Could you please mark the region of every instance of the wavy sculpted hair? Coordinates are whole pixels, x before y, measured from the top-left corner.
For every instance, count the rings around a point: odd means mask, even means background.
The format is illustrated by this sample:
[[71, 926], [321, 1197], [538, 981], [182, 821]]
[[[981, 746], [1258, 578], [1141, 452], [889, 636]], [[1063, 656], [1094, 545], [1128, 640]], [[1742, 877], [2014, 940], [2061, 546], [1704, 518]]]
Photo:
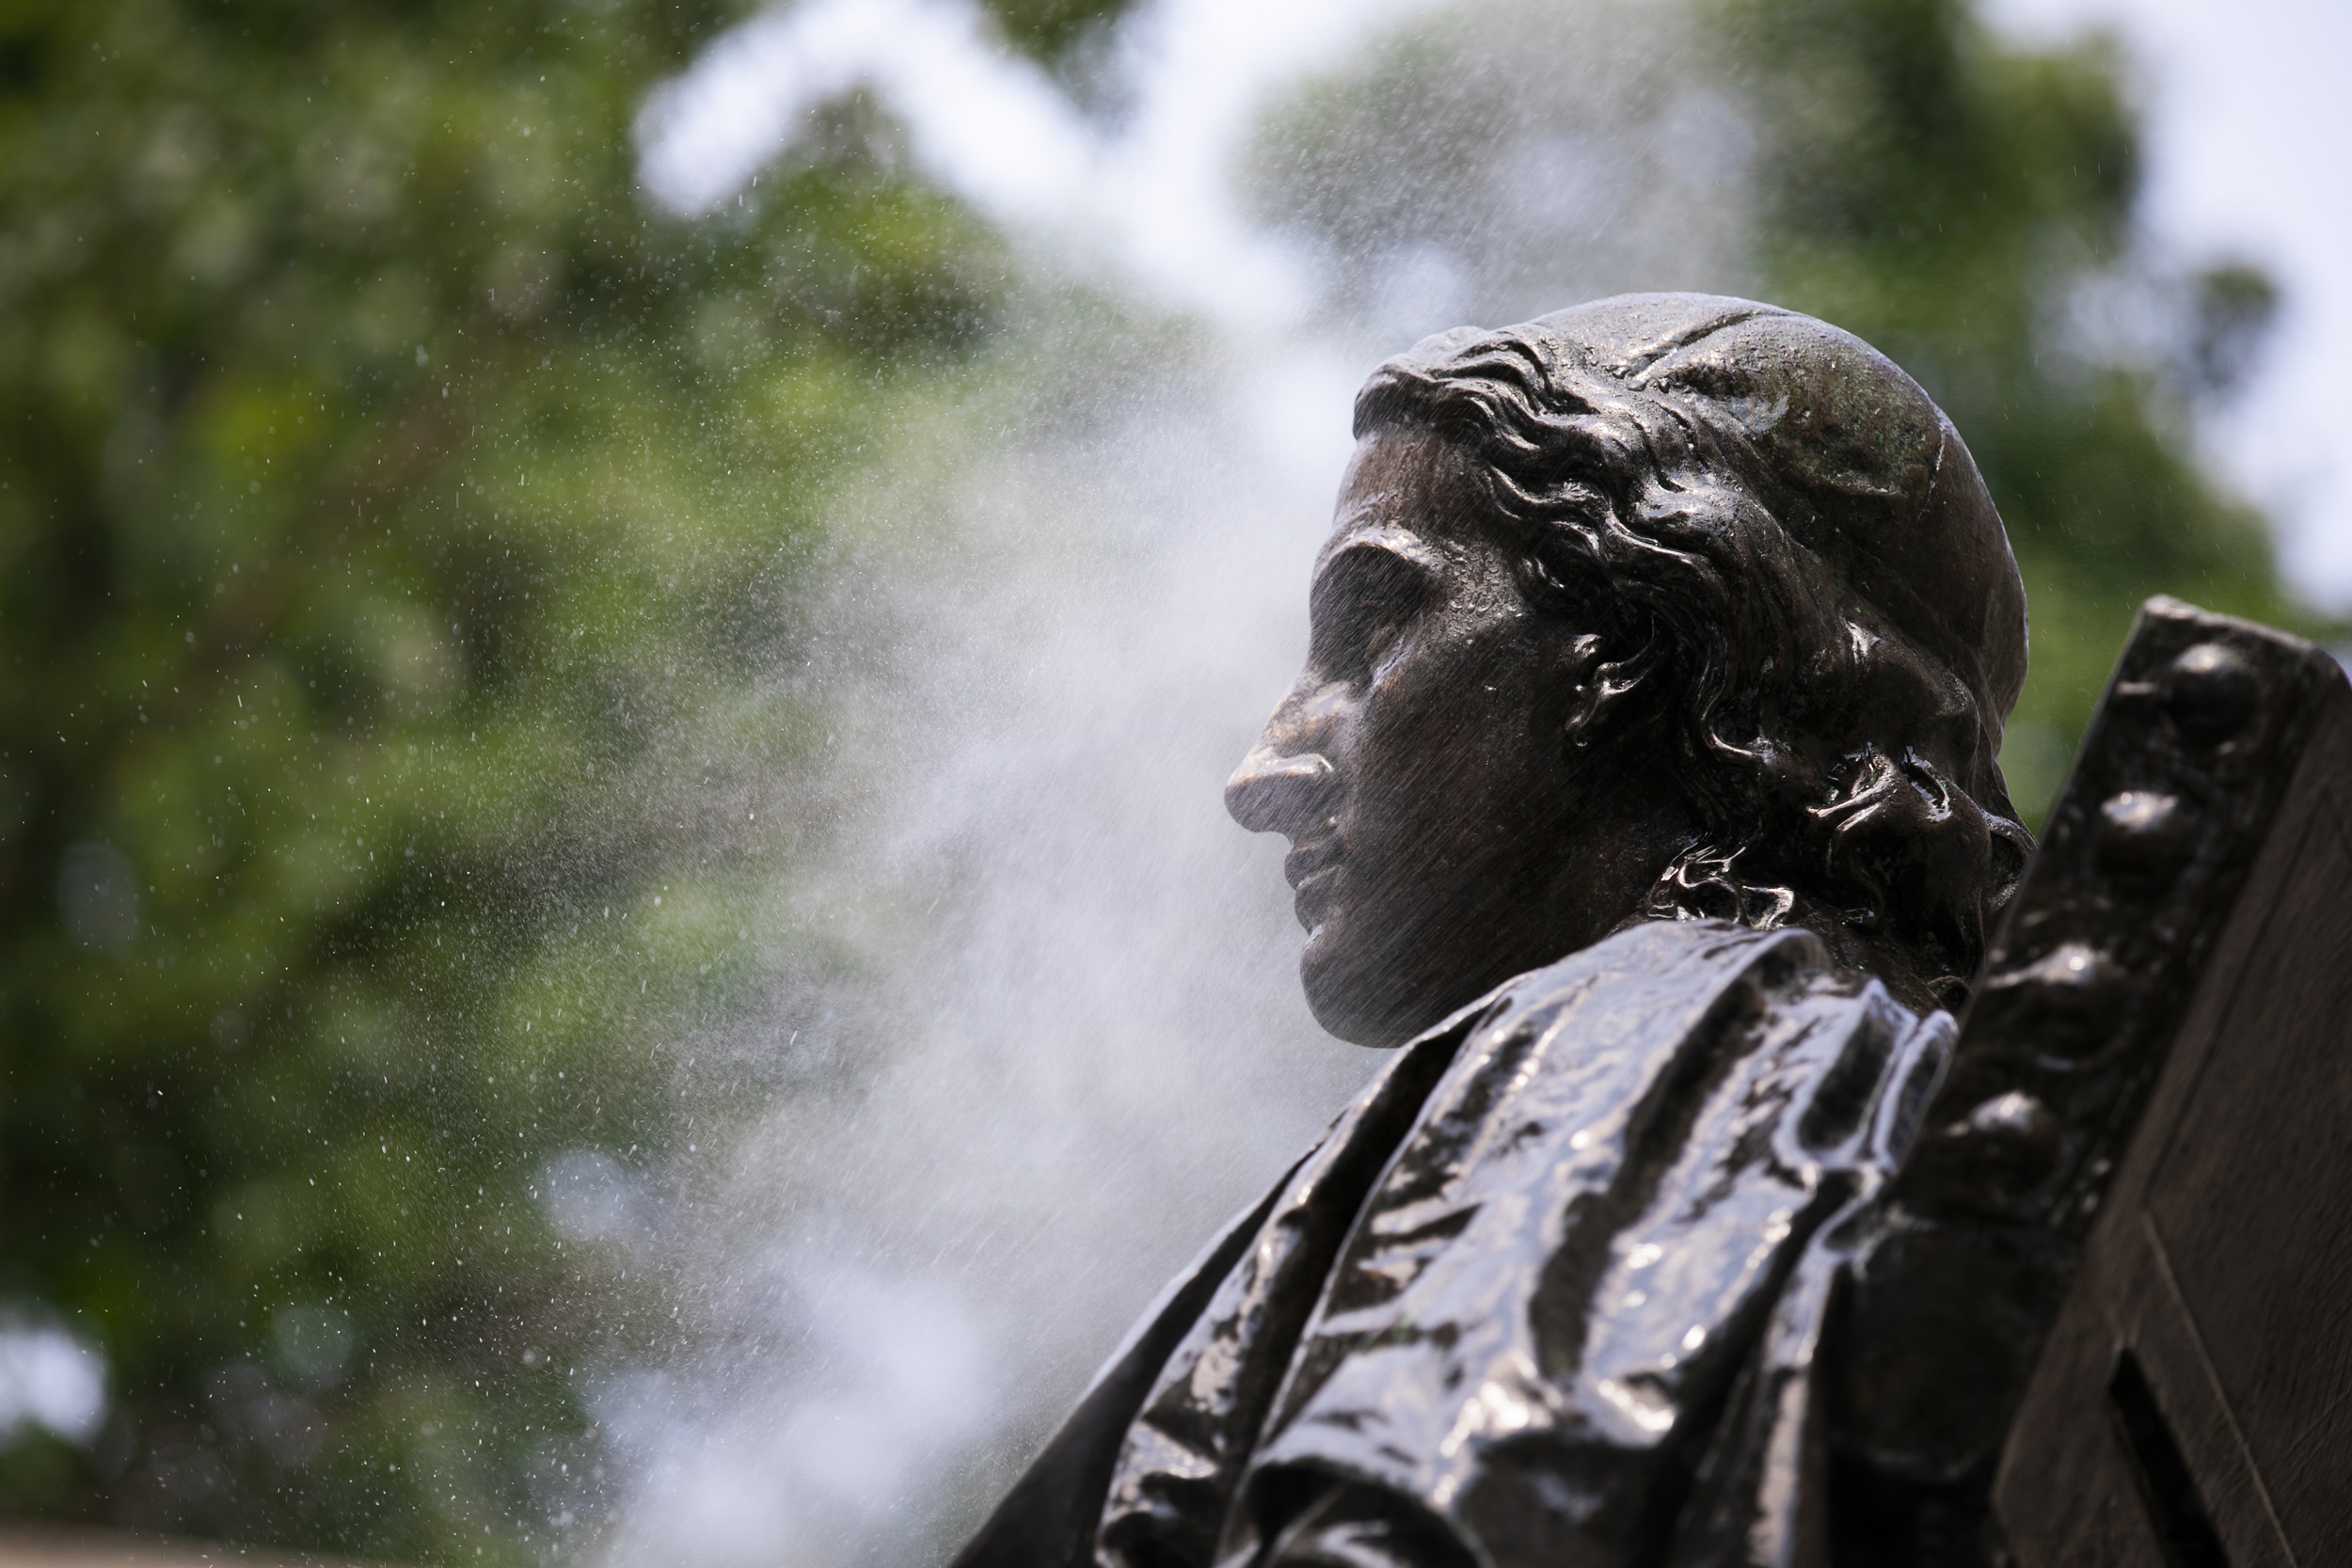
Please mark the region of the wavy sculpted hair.
[[1428, 340], [1380, 368], [1359, 394], [1354, 423], [1359, 438], [1391, 424], [1425, 426], [1465, 450], [1530, 604], [1604, 633], [1615, 660], [1603, 673], [1607, 724], [1654, 724], [1669, 737], [1702, 834], [1674, 857], [1643, 911], [1651, 918], [1722, 918], [1756, 927], [1803, 923], [1839, 946], [1903, 949], [1930, 996], [1957, 1002], [2032, 848], [1994, 759], [2025, 668], [2024, 596], [2005, 534], [1965, 447], [1916, 383], [1857, 339], [1806, 317], [1743, 301], [1695, 295], [1621, 296], [1496, 332], [1464, 329]]

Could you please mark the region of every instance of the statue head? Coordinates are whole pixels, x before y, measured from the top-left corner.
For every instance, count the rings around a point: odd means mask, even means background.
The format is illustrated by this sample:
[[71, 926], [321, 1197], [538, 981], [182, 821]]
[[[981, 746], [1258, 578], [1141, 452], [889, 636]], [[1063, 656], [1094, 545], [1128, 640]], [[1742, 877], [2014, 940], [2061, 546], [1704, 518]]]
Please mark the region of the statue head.
[[1914, 380], [1858, 338], [1807, 317], [1751, 302], [1691, 293], [1605, 299], [1500, 331], [1458, 330], [1429, 339], [1379, 368], [1356, 401], [1358, 445], [1314, 577], [1308, 665], [1228, 785], [1228, 806], [1246, 827], [1288, 835], [1309, 1000], [1327, 1028], [1365, 1044], [1398, 1044], [1493, 987], [1640, 919], [1721, 918], [1755, 927], [1800, 923], [1917, 1006], [1958, 1000], [2030, 850], [1994, 759], [2026, 669], [2025, 594], [2000, 520], [1960, 436]]

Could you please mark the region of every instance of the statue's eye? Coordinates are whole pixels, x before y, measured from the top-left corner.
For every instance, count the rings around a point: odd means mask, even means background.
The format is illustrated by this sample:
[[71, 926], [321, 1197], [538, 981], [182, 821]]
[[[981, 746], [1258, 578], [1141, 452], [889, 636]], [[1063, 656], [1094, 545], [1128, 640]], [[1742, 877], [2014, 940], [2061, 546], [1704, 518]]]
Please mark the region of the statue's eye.
[[1312, 661], [1327, 677], [1353, 682], [1368, 680], [1384, 657], [1404, 635], [1425, 604], [1433, 585], [1427, 569], [1388, 549], [1367, 545], [1348, 549], [1328, 562], [1316, 582], [1311, 603]]

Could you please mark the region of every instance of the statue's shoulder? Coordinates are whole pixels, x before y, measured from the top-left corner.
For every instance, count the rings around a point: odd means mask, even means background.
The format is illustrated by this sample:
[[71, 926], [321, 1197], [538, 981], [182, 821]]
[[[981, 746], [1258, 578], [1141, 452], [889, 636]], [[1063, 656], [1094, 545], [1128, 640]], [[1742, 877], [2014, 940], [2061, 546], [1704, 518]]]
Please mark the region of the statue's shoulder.
[[1648, 1139], [1649, 1157], [1709, 1162], [1716, 1153], [1704, 1146], [1718, 1133], [1701, 1110], [1730, 1081], [1770, 1061], [1774, 1098], [1804, 1123], [1804, 1159], [1883, 1174], [1901, 1161], [1917, 1132], [1925, 1103], [1947, 1068], [1957, 1029], [1949, 1013], [1910, 1007], [1869, 972], [1837, 962], [1823, 941], [1801, 927], [1756, 929], [1717, 920], [1654, 920], [1628, 926], [1583, 950], [1507, 982], [1407, 1048], [1445, 1057], [1443, 1075], [1417, 1069], [1432, 1086], [1423, 1098], [1422, 1147], [1451, 1163], [1471, 1145], [1430, 1133], [1454, 1111], [1523, 1130], [1538, 1122], [1568, 1131], [1618, 1111], [1679, 1124], [1685, 1131], [1668, 1146]]
[[1818, 1007], [1839, 998], [1915, 1022], [1926, 1015], [1901, 1002], [1868, 972], [1836, 962], [1823, 940], [1800, 927], [1757, 929], [1720, 920], [1654, 919], [1637, 921], [1555, 962], [1517, 976], [1429, 1031], [1422, 1040], [1465, 1039], [1472, 1035], [1572, 1026], [1613, 1037], [1684, 1036], [1715, 1022], [1799, 1005]]
[[1867, 1199], [1899, 1159], [1952, 1038], [1949, 1017], [1907, 1008], [1870, 974], [1836, 965], [1812, 933], [1694, 921], [1638, 925], [1509, 983], [1409, 1049], [1449, 1052], [1446, 1066], [1348, 1220], [1289, 1354], [1281, 1395], [1258, 1425], [1234, 1528], [1290, 1518], [1280, 1499], [1314, 1494], [1305, 1478], [1347, 1477], [1364, 1507], [1438, 1522], [1464, 1543], [1543, 1538], [1629, 1560], [1641, 1542], [1624, 1520], [1580, 1514], [1567, 1484], [1524, 1484], [1531, 1451], [1547, 1476], [1610, 1473], [1634, 1494], [1678, 1484], [1675, 1465], [1716, 1444], [1719, 1418], [1771, 1321], [1809, 1343], [1824, 1298], [1780, 1299], [1815, 1239]]

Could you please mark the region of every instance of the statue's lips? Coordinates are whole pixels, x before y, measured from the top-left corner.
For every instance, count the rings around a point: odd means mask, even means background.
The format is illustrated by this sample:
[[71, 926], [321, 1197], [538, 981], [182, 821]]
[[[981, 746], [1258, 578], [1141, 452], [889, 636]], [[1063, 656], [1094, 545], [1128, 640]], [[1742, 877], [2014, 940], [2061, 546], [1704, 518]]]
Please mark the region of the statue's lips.
[[1284, 873], [1295, 893], [1295, 910], [1301, 924], [1311, 930], [1318, 924], [1321, 908], [1332, 891], [1342, 863], [1342, 849], [1336, 833], [1330, 833], [1296, 844], [1285, 857]]

